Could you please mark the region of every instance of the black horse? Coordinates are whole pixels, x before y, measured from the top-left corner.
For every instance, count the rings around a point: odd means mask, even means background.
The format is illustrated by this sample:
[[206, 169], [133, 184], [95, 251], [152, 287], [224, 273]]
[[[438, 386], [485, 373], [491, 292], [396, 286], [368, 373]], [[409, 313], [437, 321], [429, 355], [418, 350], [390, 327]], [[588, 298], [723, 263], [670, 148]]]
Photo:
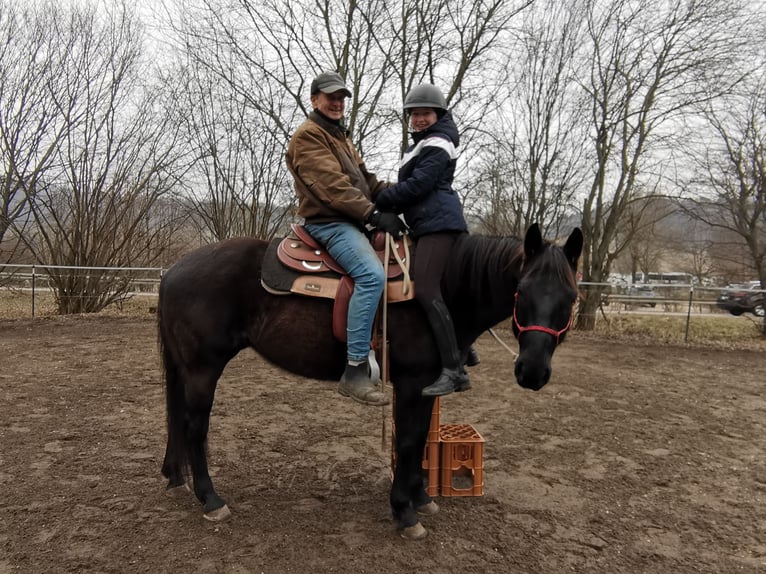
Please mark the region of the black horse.
[[[207, 434], [217, 381], [228, 363], [242, 348], [251, 347], [273, 364], [301, 376], [333, 381], [339, 380], [345, 365], [346, 345], [332, 337], [332, 302], [326, 299], [269, 294], [260, 284], [262, 262], [268, 242], [240, 237], [200, 248], [178, 261], [162, 278], [158, 308], [159, 343], [165, 372], [168, 438], [162, 472], [168, 479], [168, 489], [185, 486], [185, 471], [190, 467], [194, 493], [204, 506], [205, 518], [218, 521], [230, 515], [227, 505], [214, 489], [207, 467]], [[512, 316], [514, 332], [519, 341], [519, 354], [514, 367], [517, 383], [526, 389], [540, 390], [551, 376], [551, 357], [570, 326], [577, 295], [575, 275], [583, 239], [579, 227], [573, 231], [562, 248], [544, 240], [536, 223], [527, 232], [524, 239], [464, 236], [457, 244], [443, 280], [445, 300], [453, 317], [459, 345], [465, 355], [471, 343], [485, 330]], [[409, 301], [388, 307], [389, 375], [395, 391], [396, 465], [390, 499], [394, 520], [404, 538], [419, 538], [427, 534], [417, 515], [434, 514], [439, 509], [424, 490], [421, 465], [434, 399], [421, 396], [421, 389], [434, 381], [441, 370], [438, 352], [425, 315], [415, 301]]]

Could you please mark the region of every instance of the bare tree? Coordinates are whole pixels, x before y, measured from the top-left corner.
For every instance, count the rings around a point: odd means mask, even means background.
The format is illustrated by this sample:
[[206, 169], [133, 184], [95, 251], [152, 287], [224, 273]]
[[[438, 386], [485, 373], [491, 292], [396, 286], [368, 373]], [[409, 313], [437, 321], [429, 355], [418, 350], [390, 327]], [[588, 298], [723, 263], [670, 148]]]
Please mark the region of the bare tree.
[[483, 228], [492, 234], [521, 233], [532, 223], [538, 222], [553, 236], [561, 234], [576, 207], [575, 195], [582, 185], [585, 175], [583, 154], [585, 135], [581, 113], [577, 106], [578, 93], [573, 89], [576, 70], [576, 51], [581, 42], [582, 8], [576, 3], [562, 4], [545, 0], [524, 14], [519, 41], [505, 52], [502, 79], [497, 88], [498, 112], [492, 116], [497, 121], [485, 122], [489, 142], [481, 151], [477, 194], [483, 199], [479, 211]]
[[705, 116], [715, 136], [706, 149], [696, 157], [700, 175], [688, 188], [695, 193], [689, 214], [718, 231], [716, 253], [719, 258], [743, 267], [761, 282], [762, 289], [766, 284], [766, 60], [760, 60], [753, 73], [737, 92], [707, 106]]
[[17, 3], [0, 0], [0, 35], [4, 39], [0, 44], [0, 245], [0, 263], [13, 259], [20, 238], [13, 227], [23, 230], [29, 222], [28, 199], [34, 195], [38, 181], [43, 179], [52, 167], [56, 148], [66, 133], [67, 125], [55, 97], [63, 88], [64, 77], [62, 56], [66, 53], [66, 47], [57, 47], [50, 31], [61, 12], [51, 3], [21, 5]]
[[[439, 0], [434, 2], [374, 0], [367, 2], [328, 0], [297, 2], [286, 0], [237, 0], [222, 7], [221, 0], [184, 0], [171, 20], [178, 44], [182, 49], [192, 77], [215, 81], [217, 91], [226, 86], [232, 106], [241, 106], [236, 114], [248, 119], [237, 130], [232, 123], [224, 127], [220, 118], [216, 136], [219, 150], [235, 149], [243, 139], [261, 143], [260, 148], [250, 150], [254, 160], [278, 157], [281, 162], [291, 133], [309, 112], [308, 84], [319, 70], [337, 69], [345, 78], [353, 94], [347, 108], [347, 124], [354, 142], [372, 170], [391, 174], [408, 135], [401, 110], [404, 94], [420, 81], [432, 81], [444, 91], [451, 106], [458, 108], [458, 124], [464, 128], [462, 149], [470, 148], [471, 134], [478, 131], [473, 120], [482, 116], [487, 103], [474, 95], [474, 88], [484, 85], [492, 74], [481, 73], [492, 57], [492, 49], [507, 42], [510, 21], [530, 0], [458, 1]], [[263, 184], [253, 185], [239, 179], [226, 177], [227, 188], [221, 187], [224, 179], [200, 178], [198, 206], [208, 208], [228, 193], [227, 205], [235, 205], [234, 192], [250, 189], [252, 202], [265, 207]], [[280, 181], [281, 187], [273, 190], [274, 215], [281, 216], [293, 201], [292, 186]], [[203, 169], [211, 173], [212, 155], [200, 153], [200, 161], [210, 164]], [[193, 129], [201, 135], [200, 124]]]
[[[653, 158], [661, 157], [664, 133], [671, 132], [670, 124], [701, 101], [707, 101], [729, 89], [731, 78], [724, 72], [734, 69], [735, 55], [741, 41], [738, 4], [711, 0], [656, 2], [645, 0], [617, 0], [607, 3], [596, 0], [586, 0], [590, 64], [589, 77], [582, 84], [589, 98], [595, 166], [592, 182], [583, 202], [583, 229], [585, 241], [583, 256], [583, 277], [585, 281], [598, 283], [606, 279], [617, 251], [615, 239], [622, 228], [626, 211], [643, 189], [656, 187], [662, 179], [661, 164], [652, 165]], [[593, 329], [600, 293], [592, 289], [581, 304], [577, 327], [585, 329]], [[629, 243], [631, 237], [624, 237], [623, 246]]]
[[615, 235], [614, 242], [616, 246], [610, 252], [610, 267], [620, 253], [628, 256], [630, 272], [634, 276], [639, 270], [645, 274], [660, 270], [660, 262], [664, 260], [668, 254], [667, 245], [667, 239], [664, 235], [663, 220], [672, 214], [675, 210], [674, 203], [663, 197], [659, 197], [655, 191], [638, 197], [625, 209], [620, 227]]
[[712, 248], [714, 244], [710, 232], [710, 227], [700, 221], [690, 218], [681, 210], [676, 210], [670, 226], [664, 221], [662, 232], [657, 239], [663, 243], [671, 254], [670, 258], [676, 257], [676, 270], [688, 273], [701, 285], [706, 285], [712, 278], [716, 271]]
[[359, 24], [359, 11], [354, 1], [348, 5], [332, 2], [299, 3], [276, 0], [255, 3], [249, 0], [237, 0], [223, 9], [219, 0], [185, 0], [171, 17], [171, 23], [184, 58], [185, 93], [179, 93], [188, 111], [184, 125], [190, 142], [196, 153], [196, 161], [188, 185], [200, 219], [215, 239], [244, 234], [268, 238], [282, 230], [285, 223], [292, 218], [294, 203], [292, 180], [284, 165], [284, 153], [293, 129], [308, 113], [308, 83], [318, 70], [336, 69], [347, 76], [355, 97], [347, 120], [360, 147], [367, 132], [379, 130], [381, 122], [375, 115], [361, 112], [374, 108], [383, 84], [372, 82], [361, 86], [362, 73], [352, 74], [354, 66], [364, 68], [368, 80], [380, 73], [370, 62], [370, 37]]
[[[25, 190], [34, 226], [23, 230], [23, 239], [38, 261], [55, 265], [100, 267], [148, 265], [157, 260], [165, 247], [160, 240], [172, 223], [152, 210], [158, 199], [172, 190], [178, 181], [177, 161], [181, 152], [177, 145], [177, 135], [169, 121], [170, 103], [152, 85], [150, 68], [141, 59], [141, 29], [134, 15], [124, 5], [106, 13], [91, 6], [76, 6], [59, 12], [47, 30], [58, 59], [64, 63], [61, 84], [54, 85], [50, 95], [66, 125], [61, 139], [52, 151], [52, 166], [43, 177], [29, 182]], [[60, 313], [93, 312], [126, 296], [128, 281], [106, 269], [78, 275], [66, 270], [49, 269]]]
[[401, 126], [402, 149], [408, 145], [407, 125], [399, 104], [414, 86], [423, 82], [433, 83], [443, 89], [449, 107], [460, 110], [466, 124], [462, 137], [468, 141], [484, 129], [479, 125], [488, 105], [497, 105], [492, 98], [476, 98], [477, 91], [496, 84], [498, 68], [491, 65], [496, 56], [492, 52], [506, 53], [514, 20], [533, 4], [535, 0], [488, 0], [477, 2], [473, 0], [437, 0], [426, 2], [415, 0], [383, 3], [383, 7], [374, 11], [363, 9], [363, 15], [387, 68], [392, 71], [392, 77], [398, 90], [398, 98], [394, 100], [394, 117]]
[[292, 195], [284, 192], [290, 188], [291, 180], [283, 165], [284, 136], [272, 122], [264, 124], [262, 115], [255, 111], [227, 84], [223, 84], [208, 70], [190, 65], [182, 72], [187, 78], [182, 82], [172, 81], [180, 87], [174, 89], [174, 100], [185, 111], [180, 116], [180, 123], [194, 158], [193, 165], [185, 177], [187, 196], [192, 200], [197, 220], [207, 231], [208, 240], [218, 240], [243, 235], [268, 239], [285, 230], [284, 226], [292, 212]]

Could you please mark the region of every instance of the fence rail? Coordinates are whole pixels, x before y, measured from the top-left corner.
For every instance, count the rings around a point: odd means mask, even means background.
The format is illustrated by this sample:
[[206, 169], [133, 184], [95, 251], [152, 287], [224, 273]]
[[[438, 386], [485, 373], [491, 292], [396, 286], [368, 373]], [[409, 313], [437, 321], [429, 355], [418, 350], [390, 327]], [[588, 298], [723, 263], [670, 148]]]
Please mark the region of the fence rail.
[[[0, 295], [21, 295], [23, 299], [28, 296], [29, 314], [34, 318], [38, 313], [38, 301], [41, 295], [48, 296], [55, 291], [51, 286], [51, 271], [56, 270], [58, 277], [66, 275], [89, 278], [92, 274], [100, 278], [106, 271], [113, 277], [124, 277], [129, 286], [126, 294], [128, 298], [133, 297], [151, 295], [156, 296], [163, 273], [167, 269], [154, 267], [121, 267], [93, 266], [89, 267], [64, 265], [12, 264], [0, 264]], [[0, 310], [2, 307], [4, 298], [0, 298]], [[89, 295], [82, 295], [83, 299]], [[93, 298], [99, 297], [92, 294]]]
[[[52, 270], [60, 277], [62, 273], [80, 276], [111, 274], [128, 282], [127, 299], [113, 304], [121, 309], [132, 300], [136, 307], [148, 309], [155, 307], [161, 279], [166, 269], [159, 267], [89, 267], [54, 265], [0, 264], [0, 318], [21, 318], [55, 314], [54, 291], [50, 281]], [[686, 316], [686, 333], [692, 317], [704, 315], [723, 317], [730, 316], [727, 312], [718, 308], [716, 299], [723, 289], [686, 284], [640, 284], [652, 288], [652, 298], [630, 293], [627, 287], [616, 287], [610, 284], [581, 282], [578, 287], [582, 293], [598, 289], [602, 298], [600, 307], [596, 311], [596, 321], [607, 320], [621, 314], [640, 314]], [[763, 320], [752, 316], [747, 316], [754, 320]]]

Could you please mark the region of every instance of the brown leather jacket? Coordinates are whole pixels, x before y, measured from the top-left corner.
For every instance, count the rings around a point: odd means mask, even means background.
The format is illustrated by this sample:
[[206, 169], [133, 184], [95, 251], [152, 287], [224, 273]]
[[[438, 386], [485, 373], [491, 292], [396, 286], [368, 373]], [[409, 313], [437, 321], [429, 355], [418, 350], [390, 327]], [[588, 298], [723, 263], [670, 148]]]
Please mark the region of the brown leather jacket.
[[373, 173], [368, 172], [362, 159], [349, 138], [345, 128], [328, 120], [314, 110], [290, 139], [286, 155], [287, 166], [294, 178], [295, 189], [299, 200], [298, 214], [310, 223], [341, 221], [351, 221], [361, 225], [365, 222], [374, 209], [373, 198], [383, 189], [389, 187], [389, 182], [380, 182]]

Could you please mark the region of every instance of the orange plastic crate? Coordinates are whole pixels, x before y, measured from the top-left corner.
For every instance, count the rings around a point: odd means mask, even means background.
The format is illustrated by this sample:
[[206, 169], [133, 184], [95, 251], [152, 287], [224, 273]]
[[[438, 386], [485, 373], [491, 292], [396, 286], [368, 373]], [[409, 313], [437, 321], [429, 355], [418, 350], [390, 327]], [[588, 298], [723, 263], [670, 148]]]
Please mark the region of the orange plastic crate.
[[439, 433], [441, 452], [441, 462], [440, 487], [442, 496], [483, 496], [483, 450], [484, 438], [469, 424], [446, 424], [440, 426]]
[[424, 457], [422, 463], [424, 481], [426, 493], [430, 496], [438, 496], [440, 487], [440, 467], [439, 462], [440, 450], [440, 446], [439, 442], [428, 442], [425, 448]]
[[428, 434], [427, 443], [439, 442], [440, 416], [440, 400], [437, 396], [434, 401], [430, 422]]

